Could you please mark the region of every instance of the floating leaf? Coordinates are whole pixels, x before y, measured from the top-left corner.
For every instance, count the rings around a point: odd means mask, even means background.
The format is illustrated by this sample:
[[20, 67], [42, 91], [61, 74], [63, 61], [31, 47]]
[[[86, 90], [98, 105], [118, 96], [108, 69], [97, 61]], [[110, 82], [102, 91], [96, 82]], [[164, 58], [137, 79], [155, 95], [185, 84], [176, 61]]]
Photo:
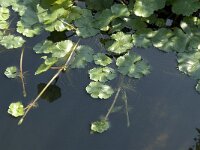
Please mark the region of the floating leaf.
[[114, 41], [115, 39], [115, 41], [112, 45], [108, 47], [108, 51], [118, 54], [122, 54], [122, 53], [126, 52], [133, 47], [132, 38], [133, 37], [129, 34], [125, 34], [122, 32], [117, 32], [117, 33], [112, 35], [111, 37]]
[[19, 117], [24, 115], [24, 107], [22, 103], [20, 102], [14, 102], [16, 103], [11, 103], [9, 107], [8, 112], [9, 114], [15, 117]]
[[4, 7], [0, 7], [0, 19], [1, 21], [5, 21], [9, 18], [10, 14], [9, 13], [9, 9]]
[[181, 72], [185, 72], [184, 73], [189, 75], [190, 76], [194, 77], [196, 79], [200, 79], [200, 52], [198, 51], [196, 52], [192, 52], [182, 53], [178, 53], [178, 59], [177, 57], [178, 64], [178, 68]]
[[95, 19], [94, 24], [95, 28], [97, 28], [104, 31], [105, 29], [109, 29], [109, 27], [108, 27], [111, 22], [115, 17], [111, 11], [110, 9], [106, 9], [101, 12], [99, 12], [95, 15]]
[[63, 59], [70, 54], [70, 50], [71, 51], [73, 46], [73, 42], [69, 40], [62, 41], [55, 43], [54, 43], [50, 41], [46, 40], [43, 42], [39, 43], [34, 46], [33, 50], [37, 53], [41, 54], [42, 53], [47, 54], [51, 54], [51, 56], [41, 57], [45, 60], [43, 64], [41, 64], [35, 73], [36, 75], [39, 74], [40, 74], [48, 70], [52, 66], [60, 60]]
[[198, 10], [199, 8], [200, 10], [200, 1], [198, 0], [173, 0], [175, 1], [171, 1], [172, 5], [172, 11], [177, 14], [180, 15], [188, 16], [192, 14]]
[[25, 42], [25, 41], [22, 37], [18, 36], [10, 35], [6, 35], [8, 36], [2, 36], [4, 37], [0, 40], [0, 44], [6, 48], [9, 49], [17, 48], [22, 47], [22, 46]]
[[131, 14], [130, 13], [126, 5], [118, 4], [114, 4], [111, 8], [111, 10], [114, 16], [117, 17], [127, 17]]
[[106, 66], [112, 63], [112, 59], [104, 54], [105, 53], [96, 53], [98, 54], [94, 55], [94, 61], [96, 65]]
[[165, 5], [165, 1], [167, 0], [136, 0], [134, 7], [134, 11], [135, 15], [144, 17], [148, 17], [153, 14], [153, 12], [164, 7]]
[[11, 78], [16, 78], [19, 74], [18, 70], [16, 66], [12, 66], [7, 68], [6, 69], [4, 73], [6, 76], [6, 77]]
[[82, 45], [80, 46], [78, 46], [76, 52], [75, 58], [73, 62], [72, 63], [71, 67], [74, 68], [85, 68], [88, 62], [92, 62], [93, 60], [93, 56], [94, 52], [93, 49], [88, 46]]
[[40, 65], [36, 71], [35, 74], [36, 75], [40, 74], [47, 71], [47, 70], [51, 68], [51, 66], [53, 66], [58, 60], [58, 58], [52, 57], [48, 58], [46, 58], [43, 64]]
[[53, 42], [48, 40], [44, 40], [46, 41], [36, 44], [33, 48], [33, 49], [35, 52], [35, 53], [39, 54], [44, 53], [45, 54], [52, 53], [53, 49], [55, 49], [55, 46]]
[[87, 93], [89, 93], [93, 99], [94, 98], [107, 99], [111, 97], [114, 92], [112, 88], [108, 85], [102, 84], [104, 83], [96, 82], [90, 82], [90, 83], [86, 88]]
[[91, 123], [91, 131], [98, 133], [102, 133], [106, 131], [110, 128], [110, 124], [108, 120], [103, 119], [103, 120], [96, 121]]
[[147, 48], [152, 46], [151, 35], [152, 37], [153, 31], [149, 30], [145, 30], [143, 31], [142, 31], [138, 33], [136, 33], [132, 35], [134, 46], [138, 47]]
[[124, 75], [128, 75], [129, 77], [140, 78], [150, 73], [150, 67], [147, 63], [142, 60], [141, 56], [138, 55], [133, 52], [130, 52], [128, 53], [123, 56], [121, 56], [117, 59], [116, 64], [118, 67], [119, 72], [123, 74]]
[[93, 21], [94, 21], [94, 18], [90, 10], [84, 10], [82, 15], [83, 15], [82, 17], [76, 20], [75, 19], [75, 24], [77, 28], [76, 32], [78, 36], [80, 36], [84, 38], [87, 38], [95, 35], [100, 32], [99, 31], [99, 30], [95, 28], [95, 25]]
[[112, 79], [116, 78], [116, 74], [115, 70], [109, 67], [105, 67], [101, 68], [96, 68], [90, 69], [88, 73], [89, 73], [91, 81], [92, 80], [101, 82], [105, 82], [109, 80], [114, 80]]

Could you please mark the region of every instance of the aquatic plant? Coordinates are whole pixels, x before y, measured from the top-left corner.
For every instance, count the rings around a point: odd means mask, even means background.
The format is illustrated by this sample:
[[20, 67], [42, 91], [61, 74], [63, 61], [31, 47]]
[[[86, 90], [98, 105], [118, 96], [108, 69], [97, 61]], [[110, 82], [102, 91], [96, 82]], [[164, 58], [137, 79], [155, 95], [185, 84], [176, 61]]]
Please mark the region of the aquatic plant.
[[[15, 67], [7, 68], [5, 74], [8, 78], [15, 78], [18, 76], [21, 78], [24, 97], [26, 93], [22, 66], [24, 49], [26, 48], [26, 39], [34, 37], [46, 32], [51, 33], [56, 32], [73, 33], [79, 40], [100, 35], [99, 42], [103, 47], [101, 51], [95, 51], [88, 45], [81, 45], [77, 42], [69, 38], [58, 41], [47, 39], [39, 43], [35, 43], [33, 50], [36, 54], [39, 54], [44, 61], [35, 72], [35, 75], [39, 75], [51, 69], [57, 69], [57, 73], [52, 78], [33, 101], [24, 108], [24, 112], [13, 116], [22, 116], [19, 123], [21, 124], [28, 112], [32, 109], [54, 80], [63, 72], [67, 70], [85, 68], [90, 63], [95, 63], [94, 68], [90, 68], [88, 72], [90, 80], [92, 80], [86, 88], [87, 93], [94, 99], [110, 99], [115, 92], [115, 97], [106, 115], [98, 121], [94, 121], [91, 125], [91, 129], [95, 132], [101, 133], [105, 131], [109, 128], [109, 120], [108, 116], [113, 112], [117, 100], [121, 93], [125, 106], [128, 127], [130, 125], [126, 90], [131, 89], [123, 83], [126, 78], [139, 79], [147, 75], [151, 72], [151, 68], [147, 61], [134, 52], [134, 47], [147, 48], [153, 46], [164, 52], [175, 52], [177, 55], [178, 69], [188, 75], [199, 81], [195, 89], [200, 92], [199, 79], [200, 81], [199, 64], [200, 56], [199, 52], [200, 48], [200, 21], [199, 17], [200, 9], [200, 2], [197, 0], [137, 0], [84, 0], [85, 6], [79, 5], [79, 1], [69, 0], [0, 0], [0, 44], [7, 49], [11, 49], [22, 48], [20, 63], [20, 70], [18, 71]], [[16, 33], [10, 27], [12, 16], [10, 12], [11, 8], [19, 17], [16, 26]], [[117, 90], [110, 85], [116, 82], [116, 78], [120, 79]], [[9, 112], [12, 116], [18, 105], [15, 107], [10, 107]], [[20, 102], [20, 109], [22, 108]]]

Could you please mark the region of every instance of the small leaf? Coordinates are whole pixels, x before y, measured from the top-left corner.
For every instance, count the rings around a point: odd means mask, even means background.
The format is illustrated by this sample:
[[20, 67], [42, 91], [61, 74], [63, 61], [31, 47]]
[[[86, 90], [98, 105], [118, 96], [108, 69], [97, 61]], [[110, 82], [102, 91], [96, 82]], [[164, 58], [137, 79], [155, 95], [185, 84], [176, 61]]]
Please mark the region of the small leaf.
[[7, 68], [6, 69], [4, 73], [6, 76], [6, 77], [11, 78], [15, 78], [19, 75], [18, 70], [16, 66], [12, 66]]
[[94, 98], [107, 99], [112, 96], [112, 95], [114, 92], [112, 88], [108, 85], [106, 85], [102, 83], [98, 82], [90, 82], [90, 83], [86, 88], [87, 93], [89, 93], [93, 99]]
[[105, 82], [109, 80], [114, 80], [112, 79], [116, 78], [116, 74], [115, 70], [109, 67], [105, 67], [101, 68], [94, 68], [89, 70], [90, 79], [95, 81], [104, 82]]
[[96, 53], [98, 54], [94, 55], [94, 61], [96, 65], [106, 66], [112, 63], [112, 59], [104, 54], [105, 53]]
[[104, 120], [100, 120], [98, 121], [92, 122], [91, 127], [91, 131], [98, 133], [102, 133], [106, 131], [110, 128], [110, 124], [108, 120], [102, 119]]
[[19, 117], [24, 115], [24, 107], [22, 103], [20, 102], [14, 102], [16, 103], [11, 103], [9, 107], [8, 112], [9, 114], [15, 117]]

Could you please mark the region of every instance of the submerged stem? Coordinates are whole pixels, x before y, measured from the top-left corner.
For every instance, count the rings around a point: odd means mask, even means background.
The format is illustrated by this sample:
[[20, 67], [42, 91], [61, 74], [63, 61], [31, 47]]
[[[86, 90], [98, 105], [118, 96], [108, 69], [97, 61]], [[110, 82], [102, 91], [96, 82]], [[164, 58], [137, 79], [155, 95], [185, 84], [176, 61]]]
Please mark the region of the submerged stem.
[[121, 86], [119, 86], [119, 87], [116, 94], [114, 99], [105, 117], [105, 120], [107, 120], [114, 107], [118, 97], [121, 90]]
[[125, 104], [125, 109], [127, 121], [127, 127], [131, 126], [130, 125], [130, 119], [128, 109], [128, 104], [126, 92], [124, 90], [124, 95], [123, 99]]
[[20, 58], [20, 75], [19, 75], [22, 83], [22, 87], [23, 95], [25, 98], [27, 95], [25, 85], [23, 71], [23, 60], [24, 52], [24, 48], [22, 48], [22, 50]]
[[47, 84], [37, 96], [26, 108], [27, 108], [25, 111], [25, 112], [21, 119], [19, 120], [18, 125], [20, 125], [23, 121], [26, 116], [31, 109], [32, 108], [34, 107], [37, 102], [43, 94], [48, 88], [52, 83], [59, 75], [62, 71], [66, 70], [69, 66], [70, 62], [74, 56], [74, 53], [78, 45], [79, 41], [78, 41], [71, 51], [70, 55], [65, 63], [57, 72], [51, 79]]

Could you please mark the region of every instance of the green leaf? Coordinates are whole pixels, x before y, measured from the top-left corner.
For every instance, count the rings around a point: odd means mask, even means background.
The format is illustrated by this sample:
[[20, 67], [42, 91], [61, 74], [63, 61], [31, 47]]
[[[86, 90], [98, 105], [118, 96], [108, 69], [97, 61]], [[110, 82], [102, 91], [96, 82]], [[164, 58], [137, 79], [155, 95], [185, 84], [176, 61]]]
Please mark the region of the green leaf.
[[48, 40], [44, 40], [46, 41], [36, 44], [33, 48], [33, 50], [36, 52], [34, 53], [41, 54], [43, 53], [46, 54], [52, 53], [53, 49], [55, 49], [55, 46], [53, 42]]
[[15, 117], [19, 117], [24, 115], [24, 107], [22, 103], [20, 102], [14, 102], [16, 103], [11, 103], [9, 107], [8, 112], [9, 114]]
[[59, 58], [61, 58], [65, 56], [71, 51], [73, 46], [73, 42], [69, 40], [64, 40], [66, 41], [57, 42], [55, 46], [55, 49], [52, 49], [52, 57]]
[[133, 37], [129, 34], [125, 34], [122, 32], [117, 32], [116, 34], [112, 34], [111, 38], [116, 41], [112, 44], [112, 45], [108, 47], [108, 51], [118, 54], [122, 54], [122, 53], [126, 52], [133, 47], [132, 38]]
[[106, 131], [110, 128], [110, 124], [108, 120], [103, 119], [103, 120], [96, 121], [91, 123], [91, 131], [94, 132], [98, 133], [102, 133]]
[[88, 63], [93, 61], [93, 56], [94, 52], [93, 49], [88, 46], [82, 45], [80, 46], [78, 46], [76, 52], [75, 58], [71, 65], [71, 68], [85, 68], [87, 64]]
[[144, 76], [149, 74], [150, 72], [150, 66], [143, 60], [142, 60], [141, 56], [138, 55], [133, 52], [130, 51], [130, 52], [126, 54], [123, 56], [121, 56], [117, 59], [116, 64], [118, 67], [119, 72], [124, 75], [128, 75], [129, 77], [140, 78]]
[[12, 67], [7, 67], [4, 73], [5, 76], [6, 74], [6, 77], [11, 78], [16, 78], [19, 74], [18, 70], [16, 66], [10, 66]]
[[107, 99], [111, 97], [114, 92], [112, 88], [108, 85], [98, 82], [90, 82], [90, 83], [86, 88], [87, 93], [89, 93], [93, 99], [94, 98]]
[[117, 17], [127, 17], [131, 14], [130, 13], [126, 5], [118, 4], [114, 4], [111, 8], [111, 10], [114, 16]]
[[108, 27], [111, 22], [115, 17], [111, 11], [110, 9], [107, 9], [103, 10], [103, 11], [96, 14], [94, 23], [94, 27], [104, 31], [106, 27]]
[[99, 67], [101, 68], [96, 68], [90, 69], [88, 73], [89, 73], [91, 81], [92, 80], [101, 82], [105, 82], [109, 80], [114, 80], [112, 79], [116, 78], [116, 74], [115, 70], [109, 67], [102, 67], [104, 68]]
[[97, 54], [92, 57], [94, 57], [94, 61], [96, 65], [106, 66], [112, 63], [112, 59], [104, 54], [105, 53], [97, 53]]
[[145, 29], [147, 30], [143, 30], [138, 33], [137, 31], [136, 33], [132, 35], [133, 41], [134, 46], [138, 47], [147, 48], [152, 46], [151, 38], [153, 34], [154, 36], [154, 32], [151, 30]]
[[0, 19], [1, 21], [5, 21], [8, 20], [9, 16], [10, 16], [9, 11], [9, 9], [4, 7], [0, 7]]
[[192, 52], [178, 53], [178, 59], [177, 57], [178, 64], [178, 68], [181, 72], [185, 72], [184, 73], [189, 75], [190, 76], [191, 76], [196, 79], [200, 79], [200, 52], [198, 51], [196, 52]]
[[45, 72], [51, 68], [51, 66], [53, 66], [58, 60], [58, 58], [52, 57], [50, 58], [46, 58], [43, 64], [41, 64], [38, 68], [35, 73], [35, 75], [41, 74], [41, 73]]
[[172, 11], [177, 14], [180, 15], [189, 16], [195, 12], [199, 9], [200, 9], [200, 1], [198, 0], [175, 0], [173, 1], [172, 2]]
[[152, 38], [152, 42], [154, 47], [159, 48], [159, 49], [164, 51], [167, 52], [172, 51], [172, 50], [176, 43], [171, 40], [171, 39], [174, 35], [174, 34], [170, 29], [162, 28], [156, 31], [155, 32], [153, 37]]
[[99, 33], [99, 30], [95, 28], [95, 25], [93, 21], [94, 21], [94, 18], [91, 12], [92, 11], [87, 10], [83, 10], [83, 12], [82, 17], [76, 20], [75, 19], [75, 24], [77, 28], [76, 32], [78, 36], [80, 36], [84, 38], [87, 38], [95, 35]]
[[134, 11], [135, 15], [144, 17], [148, 17], [154, 13], [154, 11], [161, 9], [165, 6], [165, 1], [167, 0], [136, 0], [134, 7]]
[[0, 40], [0, 44], [6, 48], [9, 49], [18, 48], [22, 47], [25, 42], [25, 41], [22, 37], [18, 36], [10, 35], [5, 35], [7, 36], [2, 36], [4, 37]]

